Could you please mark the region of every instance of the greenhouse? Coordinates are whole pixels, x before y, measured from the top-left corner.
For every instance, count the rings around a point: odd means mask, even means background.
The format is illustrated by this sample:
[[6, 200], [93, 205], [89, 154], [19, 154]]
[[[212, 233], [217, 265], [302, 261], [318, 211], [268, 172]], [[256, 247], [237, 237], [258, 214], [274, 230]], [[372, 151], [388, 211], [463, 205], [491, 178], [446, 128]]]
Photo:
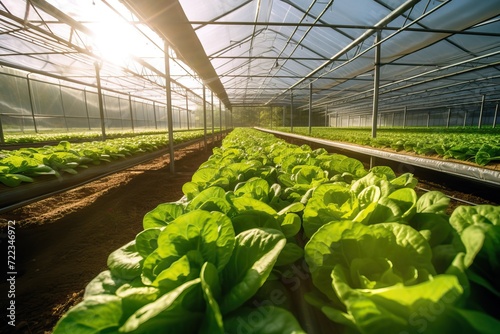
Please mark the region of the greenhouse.
[[495, 0], [76, 0], [0, 0], [0, 243], [6, 259], [2, 333], [88, 334], [107, 333], [371, 333], [496, 333], [500, 327], [500, 285], [495, 277], [500, 271], [500, 128], [497, 124], [500, 99], [500, 2]]

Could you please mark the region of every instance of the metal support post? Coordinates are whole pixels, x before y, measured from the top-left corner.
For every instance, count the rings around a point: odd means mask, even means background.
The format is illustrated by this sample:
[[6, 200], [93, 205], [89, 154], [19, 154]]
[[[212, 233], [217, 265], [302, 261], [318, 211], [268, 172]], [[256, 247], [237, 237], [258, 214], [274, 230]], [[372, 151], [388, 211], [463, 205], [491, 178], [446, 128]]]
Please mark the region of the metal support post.
[[493, 123], [492, 127], [495, 128], [496, 126], [497, 115], [498, 113], [499, 103], [497, 102], [495, 109], [493, 121]]
[[480, 113], [478, 123], [478, 128], [481, 128], [482, 124], [483, 115], [485, 102], [485, 96], [483, 93], [482, 97], [480, 109]]
[[291, 103], [290, 118], [290, 126], [292, 134], [293, 132], [293, 92], [291, 92], [291, 100], [290, 105]]
[[[33, 96], [30, 79], [29, 80], [29, 75], [32, 73], [28, 73], [26, 79], [27, 77], [27, 81], [28, 95], [30, 99], [30, 103], [31, 111], [34, 127], [35, 133], [38, 133], [38, 129], [36, 121], [36, 117], [35, 117]], [[21, 120], [22, 123], [20, 124], [24, 124], [24, 117], [22, 117]], [[23, 125], [21, 130], [24, 132], [24, 128]]]
[[167, 41], [164, 41], [164, 47], [165, 69], [165, 81], [167, 109], [168, 133], [169, 146], [170, 160], [170, 172], [173, 173], [175, 172], [175, 161], [174, 148], [173, 127], [172, 104], [171, 78], [170, 71], [170, 47]]
[[0, 144], [4, 144], [5, 142], [4, 134], [3, 130], [2, 121], [2, 117], [0, 113]]
[[310, 82], [309, 85], [309, 107], [308, 124], [308, 134], [311, 135], [312, 131], [311, 127], [312, 119], [312, 88], [313, 90], [312, 82]]
[[270, 127], [272, 130], [273, 126], [272, 122], [273, 120], [273, 108], [272, 106], [268, 108], [270, 108]]
[[448, 108], [447, 123], [446, 127], [449, 128], [450, 121], [451, 117], [451, 107]]
[[135, 132], [134, 123], [133, 112], [133, 108], [131, 95], [130, 93], [128, 94], [129, 100], [129, 106], [130, 116], [132, 132]]
[[87, 97], [87, 92], [85, 87], [83, 92], [84, 94], [84, 99], [85, 107], [87, 118], [88, 128], [90, 132], [91, 129], [90, 117], [89, 113]]
[[377, 126], [378, 106], [379, 102], [380, 70], [380, 44], [379, 44], [381, 37], [381, 33], [379, 29], [376, 33], [375, 43], [377, 44], [375, 48], [375, 53], [374, 76], [374, 90], [373, 99], [372, 122], [372, 130], [371, 134], [372, 138], [376, 138]]
[[98, 62], [95, 62], [94, 64], [96, 72], [96, 76], [97, 90], [99, 104], [100, 120], [101, 126], [102, 140], [106, 140], [105, 120], [104, 111], [104, 107], [102, 91], [101, 87], [100, 74], [100, 66]]
[[158, 129], [157, 119], [156, 112], [156, 104], [154, 100], [153, 103], [153, 112], [155, 125], [155, 129]]
[[69, 131], [69, 129], [66, 116], [64, 105], [62, 90], [62, 87], [60, 81], [59, 82], [59, 92], [63, 117], [66, 129], [66, 131]]
[[407, 106], [405, 106], [403, 112], [403, 128], [407, 127], [406, 126], [407, 116]]
[[204, 84], [203, 86], [203, 120], [204, 138], [204, 145], [206, 151], [207, 149], [207, 131], [206, 112], [206, 88]]
[[220, 98], [219, 101], [219, 131], [222, 132], [222, 104]]
[[326, 106], [325, 113], [325, 127], [328, 127], [329, 124], [328, 120], [329, 116], [328, 111], [328, 106]]
[[187, 125], [187, 129], [190, 130], [190, 124], [189, 120], [190, 116], [189, 105], [188, 98], [188, 94], [186, 91], [186, 96], [185, 100], [186, 106]]
[[211, 120], [212, 138], [212, 142], [213, 144], [215, 139], [214, 128], [214, 100], [213, 91], [211, 91]]

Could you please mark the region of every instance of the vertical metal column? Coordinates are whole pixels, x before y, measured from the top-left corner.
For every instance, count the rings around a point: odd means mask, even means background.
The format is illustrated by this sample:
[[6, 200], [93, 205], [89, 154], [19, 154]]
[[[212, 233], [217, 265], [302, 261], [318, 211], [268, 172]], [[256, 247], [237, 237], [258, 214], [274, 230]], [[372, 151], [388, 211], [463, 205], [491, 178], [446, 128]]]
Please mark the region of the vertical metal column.
[[3, 144], [5, 143], [3, 128], [2, 121], [1, 113], [0, 115], [0, 143]]
[[[376, 139], [377, 129], [377, 122], [379, 99], [380, 73], [380, 44], [379, 44], [381, 37], [381, 31], [377, 29], [375, 40], [376, 45], [375, 49], [374, 72], [374, 89], [373, 98], [372, 121], [372, 126], [371, 137]], [[370, 156], [370, 169], [376, 164], [374, 156]]]
[[272, 130], [273, 124], [272, 126], [273, 116], [273, 108], [271, 105], [270, 110], [270, 127]]
[[284, 128], [285, 124], [285, 106], [282, 106], [282, 125]]
[[292, 134], [293, 132], [293, 92], [291, 92], [291, 100], [290, 104], [291, 102], [290, 118], [290, 124]]
[[96, 77], [97, 89], [99, 105], [100, 119], [101, 126], [102, 140], [106, 140], [105, 120], [104, 119], [104, 106], [102, 93], [100, 77], [100, 66], [97, 60], [94, 64], [96, 72]]
[[485, 96], [483, 93], [481, 102], [480, 113], [478, 123], [478, 128], [481, 128], [482, 124], [483, 115], [484, 109], [485, 100]]
[[156, 112], [156, 104], [154, 100], [153, 103], [153, 112], [155, 125], [155, 129], [158, 129], [158, 126]]
[[493, 121], [493, 123], [492, 127], [495, 128], [496, 124], [497, 117], [499, 105], [498, 101], [495, 108], [495, 109]]
[[179, 114], [179, 129], [182, 129], [182, 120], [181, 113], [181, 109], [179, 106], [178, 110]]
[[190, 130], [190, 121], [189, 123], [190, 117], [189, 105], [188, 98], [188, 94], [186, 90], [186, 107], [187, 123], [187, 129]]
[[220, 98], [219, 101], [219, 131], [222, 132], [222, 104]]
[[121, 112], [122, 112], [121, 107], [121, 99], [120, 97], [116, 98], [118, 99], [118, 108], [120, 117], [120, 121], [122, 130], [124, 129], [123, 120], [123, 118]]
[[427, 113], [427, 118], [426, 127], [429, 128], [430, 124], [430, 112]]
[[312, 88], [313, 90], [312, 82], [310, 82], [309, 85], [309, 107], [308, 124], [308, 134], [311, 135], [312, 131], [311, 127], [312, 115]]
[[168, 131], [169, 148], [170, 158], [170, 172], [173, 173], [175, 172], [175, 162], [174, 147], [173, 128], [172, 105], [171, 79], [170, 72], [170, 47], [167, 41], [164, 41], [164, 47], [165, 69], [165, 82], [167, 109]]
[[403, 128], [407, 127], [406, 126], [407, 116], [407, 106], [405, 106], [403, 112]]
[[451, 117], [451, 107], [448, 108], [447, 122], [446, 127], [449, 128], [450, 121]]
[[467, 126], [466, 125], [467, 117], [467, 111], [465, 111], [464, 116], [463, 127]]
[[131, 123], [132, 132], [135, 132], [134, 123], [133, 113], [132, 102], [131, 94], [130, 93], [128, 94], [129, 100], [129, 107]]
[[325, 127], [328, 127], [329, 124], [328, 120], [329, 116], [328, 111], [328, 106], [326, 106], [325, 113]]
[[206, 114], [206, 88], [204, 84], [203, 85], [203, 120], [204, 138], [204, 145], [206, 151], [207, 149], [207, 133]]
[[69, 131], [69, 129], [66, 116], [63, 99], [62, 91], [62, 87], [60, 81], [59, 82], [58, 86], [59, 88], [60, 98], [62, 110], [64, 122], [65, 123], [66, 131]]
[[214, 127], [214, 100], [213, 91], [211, 91], [211, 119], [212, 137], [212, 142], [213, 144], [215, 140]]
[[86, 88], [85, 86], [83, 93], [84, 91], [84, 99], [85, 107], [87, 118], [88, 128], [90, 132], [91, 128], [90, 117], [88, 108], [87, 93]]
[[[32, 73], [30, 73], [26, 75], [27, 81], [28, 95], [30, 99], [30, 103], [31, 111], [34, 127], [35, 133], [38, 133], [38, 127], [37, 129], [36, 119], [34, 111], [34, 106], [33, 95], [30, 81], [29, 76]], [[21, 118], [22, 124], [24, 123], [24, 117]], [[22, 127], [22, 131], [24, 131], [24, 127]]]
[[374, 75], [374, 90], [373, 99], [372, 122], [372, 130], [371, 134], [372, 138], [376, 138], [377, 126], [378, 107], [379, 101], [379, 94], [380, 72], [380, 44], [379, 44], [381, 36], [381, 32], [379, 29], [376, 34], [375, 43], [377, 44], [375, 48], [375, 52]]

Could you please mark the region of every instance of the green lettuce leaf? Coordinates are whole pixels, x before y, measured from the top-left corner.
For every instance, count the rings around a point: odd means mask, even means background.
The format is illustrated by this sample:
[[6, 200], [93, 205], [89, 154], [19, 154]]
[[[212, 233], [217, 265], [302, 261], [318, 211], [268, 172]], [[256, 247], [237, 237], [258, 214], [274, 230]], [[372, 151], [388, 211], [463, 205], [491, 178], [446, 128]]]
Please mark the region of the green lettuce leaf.
[[198, 278], [185, 283], [173, 290], [163, 295], [154, 301], [142, 307], [129, 317], [119, 329], [119, 333], [156, 333], [160, 327], [163, 333], [187, 333], [194, 333], [199, 327], [199, 323], [203, 316], [202, 312], [203, 308], [200, 303], [203, 299], [201, 296], [201, 280]]
[[154, 227], [160, 227], [165, 226], [178, 217], [184, 213], [184, 209], [182, 203], [161, 203], [156, 208], [147, 213], [143, 218], [143, 228], [146, 229]]
[[281, 251], [286, 244], [286, 240], [282, 233], [277, 230], [269, 229], [251, 229], [240, 233], [237, 236], [234, 250], [228, 263], [221, 273], [221, 277], [223, 290], [220, 305], [221, 313], [225, 314], [236, 309], [245, 303], [249, 298], [253, 296], [266, 280], [270, 273]]
[[334, 220], [351, 219], [359, 212], [359, 201], [353, 192], [348, 188], [338, 184], [322, 184], [315, 189], [304, 210], [303, 219], [303, 226], [306, 237], [311, 237], [320, 227], [329, 222]]
[[301, 327], [294, 315], [285, 309], [273, 306], [262, 306], [257, 308], [243, 307], [239, 309], [226, 319], [225, 320], [225, 329], [228, 334], [248, 333], [257, 334], [304, 334], [306, 333]]
[[108, 257], [107, 262], [108, 267], [112, 274], [118, 278], [129, 280], [136, 278], [140, 275], [142, 266], [144, 259], [136, 249], [136, 243], [134, 239], [128, 243], [120, 248], [111, 253]]
[[217, 300], [220, 299], [221, 291], [220, 282], [217, 269], [213, 264], [206, 262], [203, 266], [200, 275], [201, 283], [203, 294], [206, 304], [206, 315], [204, 319], [204, 323], [202, 324], [200, 333], [215, 334], [224, 334], [224, 323]]
[[69, 333], [76, 334], [97, 334], [107, 332], [117, 332], [122, 315], [122, 311], [121, 298], [110, 295], [97, 295], [88, 297], [82, 302], [78, 304], [65, 314], [58, 322], [54, 329], [53, 334], [65, 334]]

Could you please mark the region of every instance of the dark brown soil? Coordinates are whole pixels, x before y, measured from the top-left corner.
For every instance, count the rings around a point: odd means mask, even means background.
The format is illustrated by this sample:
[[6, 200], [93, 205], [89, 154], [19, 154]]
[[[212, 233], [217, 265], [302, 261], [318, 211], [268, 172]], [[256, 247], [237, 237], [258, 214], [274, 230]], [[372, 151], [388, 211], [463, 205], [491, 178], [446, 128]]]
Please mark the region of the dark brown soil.
[[[15, 280], [15, 298], [6, 298], [10, 287], [5, 279], [0, 282], [2, 297], [2, 323], [0, 327], [0, 333], [26, 333], [47, 334], [51, 332], [58, 319], [72, 306], [81, 301], [84, 289], [88, 282], [106, 268], [106, 259], [111, 252], [133, 239], [142, 229], [142, 217], [161, 203], [177, 201], [183, 196], [182, 185], [191, 180], [192, 173], [209, 157], [212, 152], [210, 147], [206, 149], [197, 145], [176, 152], [175, 173], [170, 172], [169, 157], [165, 156], [155, 160], [112, 175], [78, 188], [13, 211], [0, 216], [0, 222], [4, 224], [10, 220], [15, 220], [15, 263], [17, 274]], [[5, 317], [9, 300], [15, 300], [15, 329], [6, 323], [11, 320]]]

